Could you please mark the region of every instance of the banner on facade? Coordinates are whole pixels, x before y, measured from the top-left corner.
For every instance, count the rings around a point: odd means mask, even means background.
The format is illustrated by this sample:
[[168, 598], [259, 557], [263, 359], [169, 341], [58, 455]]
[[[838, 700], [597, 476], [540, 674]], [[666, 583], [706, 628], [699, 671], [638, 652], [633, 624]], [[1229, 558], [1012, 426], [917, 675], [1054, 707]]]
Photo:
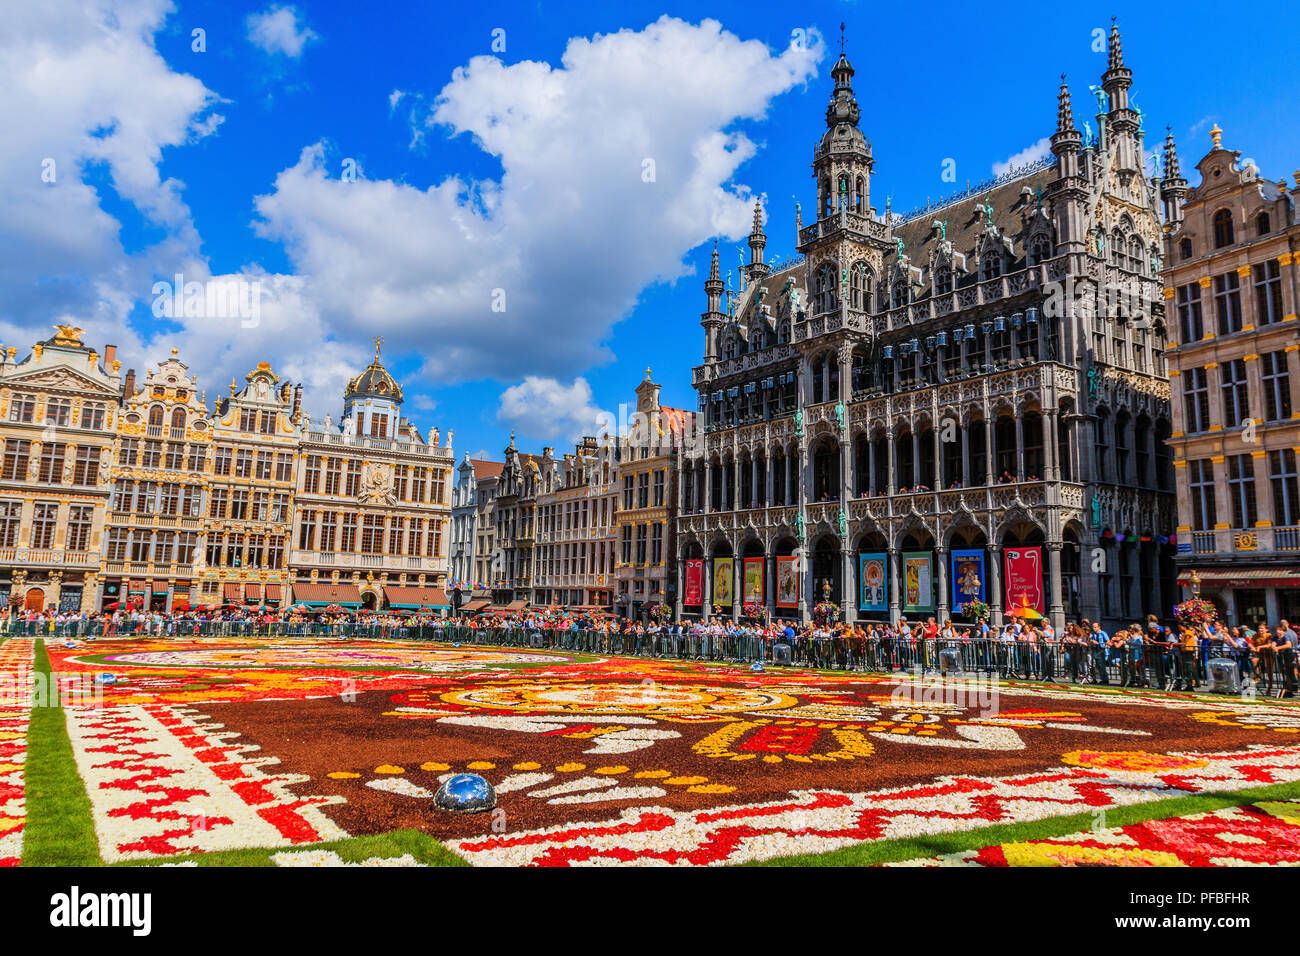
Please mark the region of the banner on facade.
[[734, 563], [733, 558], [715, 558], [713, 562], [712, 595], [712, 604], [729, 607], [733, 604], [733, 585]]
[[764, 557], [748, 557], [743, 559], [742, 592], [742, 602], [747, 603], [753, 602], [761, 605], [765, 603], [764, 579]]
[[934, 610], [934, 604], [932, 574], [932, 555], [928, 552], [903, 552], [903, 556], [904, 612], [930, 612]]
[[703, 559], [686, 559], [685, 564], [685, 576], [683, 605], [688, 606], [701, 606], [703, 597], [702, 587], [703, 583]]
[[775, 606], [783, 608], [794, 608], [798, 606], [799, 583], [798, 560], [796, 556], [785, 556], [776, 558], [777, 566]]
[[1042, 547], [1009, 548], [1005, 550], [1005, 605], [1007, 614], [1012, 614], [1016, 609], [1026, 605], [1041, 614], [1045, 613], [1042, 565]]
[[859, 605], [863, 611], [888, 612], [887, 569], [887, 556], [883, 553], [861, 553], [859, 561], [860, 600]]
[[961, 613], [961, 607], [971, 601], [987, 602], [985, 563], [985, 553], [983, 549], [953, 550], [951, 554], [952, 608], [955, 613]]

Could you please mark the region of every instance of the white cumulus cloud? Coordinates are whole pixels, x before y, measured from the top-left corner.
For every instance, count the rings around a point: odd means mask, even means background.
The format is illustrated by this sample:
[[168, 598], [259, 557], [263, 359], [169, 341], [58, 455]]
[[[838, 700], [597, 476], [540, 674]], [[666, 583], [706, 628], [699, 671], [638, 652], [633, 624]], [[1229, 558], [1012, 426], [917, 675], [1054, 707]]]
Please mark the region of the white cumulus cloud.
[[992, 168], [994, 176], [999, 176], [1014, 168], [1028, 163], [1046, 158], [1050, 154], [1051, 138], [1045, 136], [1032, 145], [1002, 161], [993, 163]]
[[317, 34], [300, 22], [300, 13], [292, 6], [274, 5], [263, 12], [248, 15], [245, 22], [249, 41], [269, 54], [283, 54], [293, 59], [300, 58], [306, 45], [317, 38]]
[[500, 423], [514, 428], [520, 437], [546, 441], [562, 440], [573, 445], [584, 436], [599, 436], [604, 428], [613, 431], [613, 415], [594, 405], [592, 389], [586, 379], [579, 377], [567, 386], [553, 378], [528, 376], [522, 382], [506, 389], [501, 396], [496, 418]]

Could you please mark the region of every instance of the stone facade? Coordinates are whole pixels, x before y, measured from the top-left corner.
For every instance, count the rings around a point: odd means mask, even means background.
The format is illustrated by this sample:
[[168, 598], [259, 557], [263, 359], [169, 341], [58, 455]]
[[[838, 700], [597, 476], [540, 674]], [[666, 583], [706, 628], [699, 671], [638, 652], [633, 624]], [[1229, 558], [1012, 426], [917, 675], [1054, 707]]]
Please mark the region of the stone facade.
[[1164, 294], [1170, 309], [1169, 371], [1174, 391], [1172, 444], [1179, 503], [1179, 582], [1215, 602], [1226, 620], [1251, 624], [1300, 619], [1300, 496], [1296, 459], [1300, 449], [1300, 343], [1297, 246], [1300, 240], [1295, 203], [1300, 184], [1264, 178], [1257, 168], [1243, 163], [1241, 152], [1222, 146], [1222, 130], [1211, 130], [1213, 147], [1196, 165], [1202, 181], [1190, 189], [1181, 175], [1172, 137], [1165, 144], [1166, 262]]
[[402, 389], [381, 364], [378, 341], [374, 360], [363, 373], [350, 382], [345, 393], [343, 415], [337, 423], [328, 414], [317, 427], [306, 418], [295, 475], [295, 513], [290, 568], [295, 602], [381, 608], [386, 602], [394, 606], [447, 606], [442, 587], [446, 579], [452, 472], [455, 464], [450, 431], [446, 447], [441, 445], [437, 428], [431, 431], [427, 442], [401, 414]]
[[89, 610], [96, 607], [109, 492], [109, 472], [121, 390], [120, 364], [114, 357], [115, 347], [107, 346], [102, 354], [81, 342], [79, 328], [59, 325], [55, 336], [34, 345], [30, 354], [18, 361], [16, 348], [0, 349], [0, 438], [3, 442], [3, 460], [0, 472], [0, 599], [31, 609]]
[[[758, 207], [738, 291], [725, 290], [715, 256], [706, 291], [704, 363], [693, 369], [705, 434], [682, 455], [681, 557], [706, 563], [701, 604], [683, 608], [687, 614], [710, 612], [716, 569], [733, 559], [730, 613], [739, 617], [743, 558], [759, 559], [769, 613], [807, 619], [815, 603], [830, 598], [849, 618], [957, 617], [948, 577], [953, 551], [975, 552], [986, 569], [982, 586], [996, 623], [1004, 611], [1006, 557], [1035, 562], [1039, 601], [1056, 625], [1084, 615], [1111, 625], [1169, 607], [1175, 594], [1170, 536], [1177, 524], [1166, 439], [1172, 429], [1163, 359], [1165, 325], [1159, 278], [1161, 232], [1157, 188], [1144, 171], [1142, 118], [1127, 98], [1132, 79], [1115, 29], [1098, 95], [1097, 138], [1080, 134], [1063, 78], [1050, 157], [903, 217], [870, 205], [874, 154], [862, 131], [847, 57], [835, 63], [826, 132], [813, 153], [818, 195], [814, 221], [806, 227], [796, 210], [798, 258], [774, 269], [766, 263], [762, 211]], [[868, 602], [859, 573], [868, 556], [887, 572]], [[778, 568], [799, 575], [785, 578], [785, 607], [775, 602]]]
[[617, 508], [617, 466], [613, 445], [588, 436], [560, 461], [552, 461], [550, 448], [545, 450], [540, 468], [544, 486], [537, 499], [537, 535], [535, 547], [535, 570], [532, 602], [539, 605], [590, 606], [612, 609], [614, 592], [615, 516]]
[[201, 545], [209, 503], [208, 492], [212, 463], [212, 418], [194, 377], [173, 348], [171, 356], [146, 373], [143, 383], [137, 388], [133, 370], [128, 372], [116, 421], [117, 438], [111, 465], [112, 489], [106, 547], [103, 552], [104, 606], [127, 600], [135, 606], [166, 610], [175, 604], [220, 602], [215, 576], [206, 595], [201, 592], [204, 551]]

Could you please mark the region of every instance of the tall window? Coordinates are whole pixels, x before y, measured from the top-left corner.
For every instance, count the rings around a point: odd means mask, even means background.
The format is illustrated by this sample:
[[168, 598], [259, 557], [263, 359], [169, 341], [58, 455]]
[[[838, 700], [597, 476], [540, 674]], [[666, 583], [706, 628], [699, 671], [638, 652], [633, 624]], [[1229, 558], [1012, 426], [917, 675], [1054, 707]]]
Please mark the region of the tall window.
[[214, 474], [221, 476], [227, 476], [231, 473], [231, 469], [233, 456], [232, 449], [228, 446], [220, 445], [216, 447], [214, 465]]
[[277, 452], [275, 456], [275, 480], [278, 482], [287, 482], [292, 480], [293, 455], [286, 452]]
[[339, 550], [346, 553], [353, 553], [356, 549], [357, 516], [353, 513], [345, 512], [342, 517], [342, 523]]
[[1213, 280], [1215, 305], [1219, 335], [1225, 335], [1241, 331], [1243, 323], [1240, 296], [1240, 284], [1239, 277], [1235, 271], [1215, 276]]
[[938, 268], [935, 275], [935, 291], [936, 295], [949, 294], [952, 290], [952, 272], [947, 266]]
[[663, 525], [660, 523], [655, 523], [652, 527], [651, 554], [650, 559], [651, 563], [657, 564], [663, 560]]
[[51, 398], [47, 401], [45, 413], [45, 424], [59, 426], [66, 426], [69, 422], [71, 414], [71, 403], [68, 399]]
[[1246, 375], [1246, 363], [1240, 359], [1220, 363], [1221, 386], [1221, 394], [1223, 405], [1225, 426], [1234, 427], [1242, 424], [1249, 416], [1249, 410]]
[[1269, 475], [1273, 498], [1274, 525], [1289, 526], [1300, 524], [1300, 484], [1297, 477], [1296, 453], [1293, 449], [1269, 451]]
[[316, 494], [320, 489], [321, 465], [321, 456], [310, 455], [305, 459], [303, 493]]
[[1177, 288], [1177, 307], [1179, 319], [1180, 343], [1192, 343], [1204, 337], [1204, 328], [1201, 298], [1201, 289], [1199, 283], [1193, 282]]
[[6, 500], [0, 502], [0, 547], [16, 547], [18, 543], [18, 535], [21, 523], [22, 500]]
[[1286, 353], [1281, 350], [1261, 355], [1262, 372], [1261, 377], [1265, 401], [1267, 421], [1289, 420], [1292, 414], [1292, 406]]
[[82, 406], [80, 420], [80, 427], [86, 429], [103, 429], [105, 413], [104, 405], [97, 403], [87, 403]]
[[335, 551], [337, 533], [337, 512], [327, 511], [322, 514], [320, 542], [320, 550], [326, 552]]
[[64, 458], [66, 453], [67, 444], [59, 442], [47, 442], [42, 446], [39, 469], [39, 481], [43, 484], [54, 484], [61, 483]]
[[1206, 369], [1198, 367], [1184, 370], [1183, 374], [1184, 400], [1184, 427], [1186, 432], [1191, 433], [1207, 431], [1210, 423], [1209, 414], [1209, 398]]
[[1254, 286], [1256, 295], [1256, 315], [1255, 320], [1257, 325], [1273, 324], [1281, 321], [1283, 316], [1281, 290], [1280, 267], [1276, 259], [1270, 259], [1253, 267]]
[[25, 480], [29, 465], [31, 444], [30, 440], [6, 439], [4, 446], [4, 455], [3, 464], [0, 468], [0, 478], [8, 480]]
[[356, 497], [359, 493], [360, 489], [361, 467], [361, 461], [354, 459], [349, 459], [348, 465], [346, 481], [344, 494], [348, 497]]
[[127, 541], [128, 529], [119, 527], [108, 528], [106, 556], [107, 560], [120, 562], [126, 560], [127, 550]]
[[340, 459], [332, 458], [327, 461], [325, 475], [324, 494], [329, 495], [339, 495], [340, 487], [342, 469], [342, 464]]
[[1215, 247], [1220, 248], [1230, 245], [1234, 242], [1234, 232], [1231, 212], [1225, 208], [1215, 213], [1213, 220], [1213, 227]]
[[54, 537], [57, 522], [58, 502], [41, 502], [34, 502], [30, 547], [34, 549], [49, 549], [53, 547]]
[[303, 512], [299, 529], [298, 548], [307, 551], [314, 550], [317, 514], [316, 510], [307, 510]]
[[378, 554], [382, 552], [384, 529], [384, 519], [382, 515], [368, 514], [363, 517], [361, 545], [361, 553], [366, 554]]
[[16, 394], [10, 399], [9, 422], [31, 423], [34, 417], [36, 402], [35, 395]]
[[1212, 462], [1206, 459], [1188, 461], [1188, 466], [1193, 528], [1197, 530], [1211, 530], [1216, 522], [1215, 488]]
[[401, 516], [394, 516], [390, 522], [389, 533], [388, 553], [395, 555], [403, 555], [404, 553], [406, 519]]
[[235, 463], [234, 476], [237, 478], [247, 479], [253, 476], [253, 453], [251, 449], [242, 448], [237, 450]]
[[1233, 526], [1237, 528], [1253, 528], [1257, 520], [1257, 510], [1253, 462], [1250, 454], [1230, 455], [1226, 460], [1228, 468], [1227, 484], [1233, 511]]

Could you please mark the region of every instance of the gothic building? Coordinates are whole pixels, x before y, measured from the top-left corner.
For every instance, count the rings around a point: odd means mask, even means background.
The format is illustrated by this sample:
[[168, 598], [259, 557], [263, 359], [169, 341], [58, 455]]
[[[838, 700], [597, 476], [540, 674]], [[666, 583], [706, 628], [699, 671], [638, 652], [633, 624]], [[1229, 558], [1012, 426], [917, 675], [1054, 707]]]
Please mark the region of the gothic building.
[[863, 132], [847, 56], [836, 61], [825, 133], [814, 148], [815, 214], [807, 226], [796, 206], [798, 259], [774, 270], [766, 263], [762, 211], [756, 205], [749, 260], [733, 295], [719, 278], [716, 248], [706, 291], [704, 362], [693, 370], [705, 435], [682, 454], [679, 576], [685, 614], [710, 614], [714, 608], [739, 616], [746, 601], [765, 603], [770, 614], [807, 619], [816, 602], [835, 601], [848, 619], [953, 616], [970, 599], [985, 600], [996, 623], [1010, 607], [1028, 604], [1061, 625], [1067, 616], [1126, 622], [1174, 601], [1171, 536], [1176, 524], [1167, 438], [1171, 431], [1160, 282], [1161, 224], [1157, 204], [1161, 183], [1144, 170], [1142, 115], [1130, 99], [1131, 75], [1115, 28], [1097, 97], [1096, 134], [1080, 132], [1063, 77], [1050, 156], [904, 217], [871, 205], [874, 152]]

